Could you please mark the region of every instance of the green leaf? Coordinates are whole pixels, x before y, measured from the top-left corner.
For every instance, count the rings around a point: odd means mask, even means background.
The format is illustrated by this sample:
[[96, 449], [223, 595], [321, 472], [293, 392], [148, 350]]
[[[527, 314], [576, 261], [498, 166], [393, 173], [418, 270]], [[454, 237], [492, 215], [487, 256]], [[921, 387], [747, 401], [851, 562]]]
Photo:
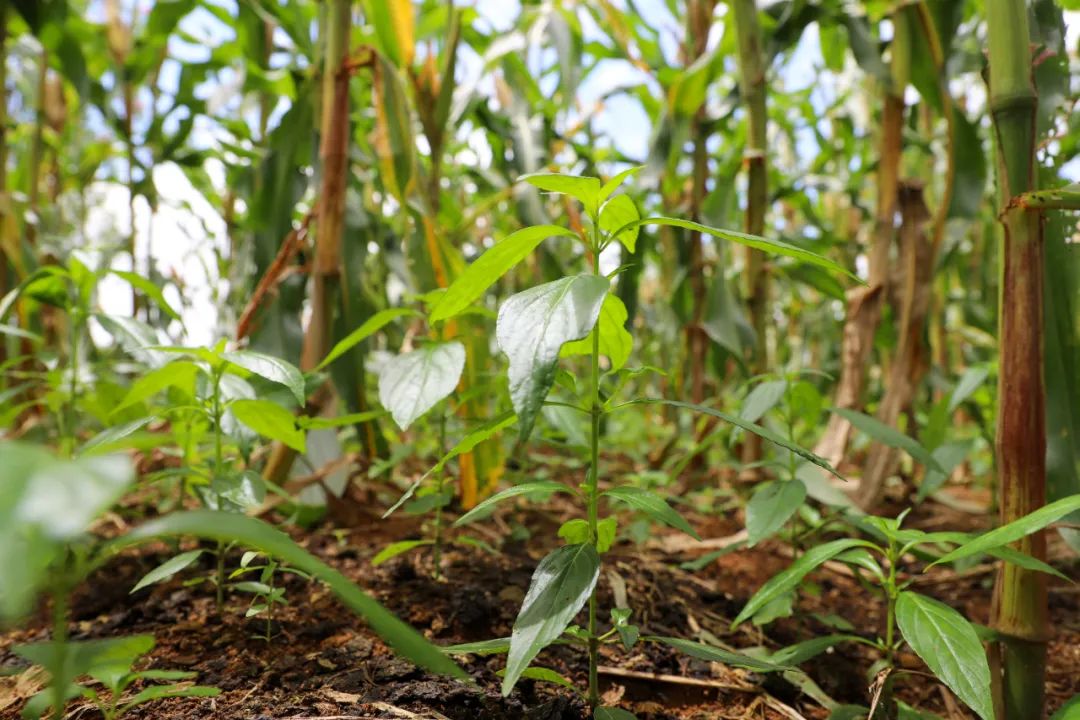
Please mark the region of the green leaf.
[[786, 449], [843, 480], [844, 478], [823, 458], [791, 442], [787, 439], [763, 427], [745, 420], [739, 417], [706, 406], [671, 400], [646, 398], [630, 401], [627, 405], [643, 403], [648, 404], [662, 404], [691, 410], [716, 417], [736, 426], [753, 433], [774, 444]]
[[593, 715], [593, 720], [637, 720], [637, 716], [628, 711], [616, 707], [604, 706], [600, 706], [595, 709]]
[[492, 654], [499, 654], [508, 652], [510, 647], [510, 638], [497, 638], [490, 640], [459, 644], [443, 647], [442, 651], [448, 654], [462, 655], [467, 654], [485, 655]]
[[904, 591], [899, 594], [896, 605], [896, 618], [897, 624], [906, 641], [935, 674], [964, 702], [985, 720], [994, 720], [989, 667], [983, 646], [969, 622], [957, 611], [938, 601], [916, 593]]
[[386, 414], [384, 410], [372, 410], [333, 417], [314, 417], [300, 416], [296, 418], [298, 426], [306, 430], [328, 429], [360, 424], [376, 419]]
[[54, 643], [50, 641], [14, 646], [11, 651], [32, 663], [47, 668], [54, 677], [59, 676], [65, 685], [79, 677], [89, 675], [110, 688], [116, 687], [131, 670], [132, 666], [138, 658], [153, 649], [155, 643], [153, 635], [136, 635], [125, 637], [69, 642], [65, 646], [63, 668], [57, 668], [54, 661], [55, 655]]
[[524, 442], [528, 437], [555, 378], [559, 353], [565, 343], [586, 337], [596, 324], [609, 286], [607, 278], [591, 275], [576, 275], [540, 285], [512, 296], [500, 306], [496, 327], [498, 344], [509, 359], [509, 387], [511, 400], [519, 419], [519, 441]]
[[239, 472], [233, 471], [213, 477], [209, 489], [217, 505], [211, 509], [246, 511], [259, 506], [265, 500], [266, 488], [265, 483], [261, 475], [253, 470], [248, 469]]
[[611, 365], [609, 371], [618, 371], [623, 367], [628, 359], [633, 346], [633, 338], [626, 328], [627, 316], [626, 307], [618, 296], [609, 293], [604, 299], [596, 328], [584, 339], [566, 343], [562, 348], [559, 356], [592, 355], [592, 334], [599, 331], [599, 349], [601, 354], [609, 358]]
[[599, 576], [600, 560], [595, 548], [588, 543], [561, 547], [548, 554], [536, 568], [529, 588], [513, 627], [505, 675], [502, 684], [502, 694], [507, 696], [535, 656], [545, 647], [560, 637], [563, 632], [587, 601], [595, 586]]
[[200, 368], [194, 363], [187, 360], [177, 360], [164, 365], [141, 376], [133, 382], [128, 392], [117, 406], [113, 410], [113, 415], [135, 404], [143, 402], [169, 387], [176, 387], [182, 390], [190, 396], [194, 396], [195, 390], [195, 380]]
[[643, 640], [660, 643], [670, 646], [683, 653], [702, 660], [722, 663], [730, 666], [743, 668], [756, 672], [772, 672], [787, 669], [784, 665], [779, 665], [747, 655], [698, 642], [674, 637], [652, 636], [643, 636]]
[[949, 413], [953, 412], [977, 390], [985, 381], [989, 374], [989, 368], [985, 366], [975, 366], [967, 369], [957, 383], [949, 398], [948, 409]]
[[429, 320], [432, 324], [458, 315], [475, 301], [503, 275], [526, 257], [542, 242], [549, 237], [560, 236], [577, 237], [571, 230], [555, 225], [543, 225], [523, 228], [511, 234], [486, 251], [466, 268], [450, 285], [432, 310]]
[[1080, 720], [1080, 694], [1074, 696], [1063, 705], [1049, 720]]
[[129, 593], [134, 593], [150, 585], [158, 583], [170, 578], [179, 572], [185, 569], [197, 560], [205, 551], [200, 549], [176, 555], [155, 568], [142, 577]]
[[902, 450], [921, 463], [929, 469], [942, 472], [942, 468], [929, 451], [918, 442], [909, 436], [881, 422], [875, 418], [860, 412], [846, 408], [833, 407], [831, 411], [845, 418], [856, 428], [878, 442], [890, 447]]
[[1067, 515], [1080, 509], [1080, 493], [1051, 503], [1019, 519], [981, 535], [941, 557], [930, 566], [951, 562], [980, 553], [986, 553], [992, 550], [1012, 543], [1045, 527]]
[[655, 520], [686, 533], [697, 540], [701, 539], [693, 527], [660, 496], [648, 490], [632, 486], [622, 486], [605, 491], [602, 495], [624, 502], [637, 510], [644, 512]]
[[617, 519], [612, 516], [598, 521], [597, 526], [597, 541], [596, 548], [599, 553], [604, 553], [608, 551], [614, 543], [617, 535]]
[[384, 519], [394, 512], [410, 499], [423, 481], [431, 475], [440, 472], [448, 462], [459, 455], [469, 452], [482, 442], [488, 439], [498, 432], [512, 424], [517, 419], [513, 413], [506, 413], [476, 427], [464, 437], [428, 471], [414, 482], [406, 491], [383, 515]]
[[622, 171], [604, 183], [599, 192], [598, 197], [599, 202], [603, 202], [609, 198], [622, 184], [626, 179], [645, 169], [644, 165], [633, 166]]
[[[641, 218], [637, 206], [629, 196], [624, 194], [613, 197], [604, 204], [600, 211], [599, 226], [605, 233], [613, 233]], [[636, 242], [641, 228], [634, 226], [620, 232], [613, 237], [624, 246], [631, 253], [635, 252]]]
[[131, 709], [146, 702], [168, 698], [207, 697], [215, 697], [221, 694], [220, 688], [206, 686], [192, 685], [185, 686], [173, 685], [150, 685], [139, 692], [126, 703], [121, 706], [118, 711], [118, 716], [124, 714]]
[[[548, 668], [538, 667], [528, 667], [521, 674], [521, 678], [537, 680], [556, 684], [577, 692], [576, 686], [569, 680], [555, 671]], [[505, 676], [505, 670], [501, 670], [496, 674], [500, 676]]]
[[415, 630], [397, 618], [348, 579], [303, 549], [282, 532], [259, 520], [238, 514], [200, 510], [174, 513], [145, 523], [127, 535], [110, 543], [110, 548], [116, 550], [167, 537], [191, 535], [213, 540], [237, 543], [283, 560], [292, 567], [322, 581], [352, 610], [366, 619], [372, 629], [403, 657], [431, 671], [464, 679], [468, 676], [453, 662]]
[[758, 485], [746, 508], [747, 544], [751, 547], [779, 530], [798, 509], [806, 498], [806, 487], [801, 480], [795, 479], [785, 481], [781, 480], [769, 482]]
[[921, 501], [942, 487], [956, 467], [966, 458], [972, 447], [972, 441], [963, 441], [959, 442], [946, 443], [934, 449], [932, 455], [942, 470], [928, 469], [917, 491], [916, 500]]
[[235, 418], [246, 426], [260, 435], [279, 441], [301, 453], [306, 451], [306, 433], [297, 427], [296, 417], [292, 413], [276, 403], [266, 400], [256, 400], [242, 399], [232, 402], [229, 408]]
[[744, 400], [739, 415], [744, 421], [755, 423], [767, 412], [777, 405], [784, 397], [787, 390], [787, 382], [783, 380], [775, 380], [758, 383], [748, 394]]
[[372, 558], [371, 562], [374, 567], [380, 565], [391, 559], [416, 548], [434, 544], [433, 540], [409, 540], [396, 542], [384, 548]]
[[155, 416], [149, 416], [108, 428], [99, 433], [86, 442], [78, 451], [78, 456], [83, 456], [105, 452], [115, 449], [116, 444], [140, 430], [155, 420]]
[[756, 614], [761, 608], [776, 598], [796, 588], [803, 578], [817, 567], [841, 553], [852, 548], [859, 547], [874, 548], [872, 544], [865, 541], [850, 538], [831, 541], [810, 549], [789, 567], [766, 582], [748, 602], [732, 623], [733, 628]]
[[283, 385], [289, 389], [300, 405], [304, 405], [306, 399], [305, 386], [303, 375], [295, 366], [281, 359], [262, 353], [246, 350], [221, 353], [221, 358], [267, 380]]
[[650, 225], [658, 225], [678, 227], [711, 235], [718, 238], [738, 243], [764, 252], [771, 255], [785, 256], [845, 275], [861, 284], [865, 284], [858, 276], [831, 260], [808, 250], [782, 242], [740, 232], [709, 227], [692, 221], [657, 216], [640, 219], [624, 225], [617, 232], [617, 236], [632, 228]]
[[346, 353], [358, 344], [374, 334], [397, 318], [405, 316], [418, 316], [418, 312], [410, 308], [389, 308], [376, 313], [369, 318], [356, 329], [350, 333], [336, 344], [322, 361], [316, 366], [315, 370], [322, 370]]
[[858, 636], [847, 634], [832, 634], [806, 640], [783, 648], [771, 654], [768, 659], [777, 665], [796, 666], [816, 656], [842, 642], [852, 641], [858, 642], [863, 640]]
[[130, 285], [154, 301], [157, 306], [174, 319], [182, 322], [181, 316], [168, 302], [165, 298], [160, 287], [150, 280], [130, 271], [110, 270], [110, 273], [124, 280]]
[[389, 410], [396, 424], [404, 430], [452, 392], [458, 384], [465, 362], [465, 348], [459, 341], [426, 345], [409, 353], [399, 355], [387, 362], [379, 374], [378, 385], [380, 403]]
[[590, 530], [588, 521], [583, 519], [572, 519], [564, 522], [560, 527], [557, 534], [561, 538], [568, 544], [580, 544], [589, 542]]
[[454, 527], [459, 527], [472, 522], [475, 518], [484, 514], [491, 507], [508, 499], [526, 494], [543, 492], [548, 493], [564, 492], [569, 493], [573, 492], [570, 488], [559, 482], [551, 480], [542, 480], [519, 484], [495, 494], [487, 498], [478, 504], [454, 523]]
[[522, 176], [517, 180], [526, 182], [544, 191], [569, 195], [579, 200], [589, 215], [594, 217], [597, 212], [600, 200], [601, 185], [599, 179], [592, 177], [587, 177], [550, 173], [535, 173]]

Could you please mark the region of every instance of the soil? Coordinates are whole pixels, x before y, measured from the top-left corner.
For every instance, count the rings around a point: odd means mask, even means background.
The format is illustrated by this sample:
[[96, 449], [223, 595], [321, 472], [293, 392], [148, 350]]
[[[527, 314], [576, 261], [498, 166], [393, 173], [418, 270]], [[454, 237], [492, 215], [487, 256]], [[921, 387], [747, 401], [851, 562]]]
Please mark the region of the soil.
[[[294, 577], [285, 581], [289, 604], [275, 612], [272, 641], [261, 640], [265, 619], [245, 619], [246, 595], [230, 594], [224, 614], [218, 616], [210, 587], [183, 582], [211, 571], [209, 564], [189, 568], [179, 578], [130, 595], [138, 578], [176, 552], [161, 544], [129, 550], [87, 580], [73, 598], [70, 632], [75, 640], [151, 632], [158, 643], [146, 659], [146, 667], [196, 671], [199, 683], [221, 688], [219, 697], [163, 700], [143, 706], [125, 717], [158, 719], [347, 720], [366, 718], [481, 720], [577, 720], [587, 717], [584, 703], [568, 689], [524, 679], [507, 699], [500, 696], [498, 674], [505, 656], [465, 656], [458, 659], [476, 683], [471, 685], [431, 676], [394, 657], [382, 642], [323, 587]], [[622, 540], [607, 554], [600, 584], [601, 608], [624, 595], [643, 634], [717, 640], [738, 648], [764, 645], [770, 649], [836, 631], [831, 625], [846, 621], [865, 637], [875, 637], [884, 613], [883, 603], [838, 568], [826, 567], [807, 579], [795, 614], [759, 629], [748, 623], [732, 632], [729, 621], [761, 584], [792, 561], [790, 547], [778, 541], [722, 555], [695, 572], [679, 565], [706, 553], [656, 527], [651, 538], [638, 546]], [[531, 530], [529, 539], [505, 542], [497, 556], [472, 545], [453, 546], [445, 552], [442, 579], [432, 579], [431, 553], [423, 548], [373, 568], [371, 558], [390, 542], [420, 537], [421, 520], [402, 515], [344, 530], [328, 523], [309, 531], [292, 529], [293, 538], [377, 597], [387, 607], [440, 645], [508, 636], [534, 567], [554, 542], [557, 526], [574, 511], [567, 505], [507, 506], [481, 529], [469, 532], [492, 544], [502, 535], [490, 529], [519, 524]], [[828, 718], [828, 711], [783, 677], [764, 676], [690, 658], [660, 644], [640, 642], [629, 653], [614, 645], [602, 648], [601, 684], [606, 701], [632, 711], [642, 720]], [[1052, 580], [1050, 596], [1052, 627], [1046, 695], [1051, 712], [1080, 690], [1080, 596], [1076, 586]], [[803, 665], [808, 677], [837, 703], [867, 704], [868, 671], [876, 658], [872, 649], [848, 642]], [[959, 609], [976, 622], [986, 623], [993, 570], [988, 564], [958, 572], [938, 567], [918, 580], [918, 589]], [[37, 676], [21, 670], [10, 646], [49, 638], [44, 607], [28, 624], [0, 636], [0, 718], [16, 718], [22, 702], [37, 689]], [[910, 704], [952, 720], [973, 717], [942, 685], [928, 678], [918, 657], [905, 652], [899, 664], [914, 671], [899, 683], [899, 696]], [[919, 506], [907, 524], [928, 529], [976, 529], [983, 519], [930, 502]], [[584, 687], [587, 669], [582, 651], [558, 645], [543, 652], [537, 660]], [[742, 517], [690, 516], [703, 538], [725, 538], [741, 530]], [[1065, 552], [1055, 566], [1073, 577], [1080, 577], [1076, 560]], [[68, 717], [96, 718], [93, 708], [72, 703]]]

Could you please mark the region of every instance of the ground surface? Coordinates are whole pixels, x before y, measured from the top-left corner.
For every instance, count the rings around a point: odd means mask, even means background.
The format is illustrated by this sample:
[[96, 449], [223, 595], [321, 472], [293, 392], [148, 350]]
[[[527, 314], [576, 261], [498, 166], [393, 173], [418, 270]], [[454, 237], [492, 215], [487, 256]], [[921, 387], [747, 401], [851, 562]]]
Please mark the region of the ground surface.
[[[171, 555], [170, 548], [159, 544], [125, 554], [88, 580], [74, 598], [71, 631], [75, 640], [151, 632], [158, 640], [147, 666], [197, 671], [199, 683], [222, 688], [218, 698], [169, 700], [146, 706], [133, 717], [178, 720], [202, 718], [263, 720], [389, 718], [449, 718], [453, 720], [577, 720], [585, 717], [584, 705], [563, 688], [525, 679], [508, 699], [497, 692], [503, 656], [466, 656], [460, 660], [476, 681], [475, 687], [429, 676], [398, 659], [323, 587], [296, 579], [288, 582], [289, 606], [279, 612], [270, 644], [256, 636], [265, 629], [262, 619], [244, 619], [245, 595], [231, 595], [223, 618], [216, 615], [212, 591], [205, 586], [186, 587], [180, 578], [133, 595], [128, 591], [143, 574]], [[739, 648], [760, 645], [774, 648], [831, 632], [837, 616], [853, 624], [857, 632], [872, 638], [880, 624], [884, 606], [836, 567], [818, 571], [799, 600], [799, 613], [760, 629], [747, 625], [732, 633], [729, 621], [764, 580], [790, 563], [791, 550], [780, 541], [726, 554], [692, 572], [679, 564], [705, 554], [704, 549], [658, 529], [644, 547], [621, 542], [607, 555], [600, 583], [602, 608], [624, 595], [644, 633], [720, 641]], [[531, 538], [506, 543], [498, 556], [474, 547], [453, 548], [446, 554], [443, 580], [431, 579], [430, 555], [421, 550], [373, 568], [369, 560], [390, 542], [419, 535], [419, 521], [403, 516], [384, 521], [361, 519], [356, 527], [335, 529], [329, 521], [312, 532], [293, 531], [296, 540], [364, 587], [398, 615], [441, 645], [507, 636], [536, 563], [554, 543], [555, 530], [572, 509], [567, 506], [507, 507], [486, 524], [492, 530], [518, 523], [531, 529]], [[605, 647], [601, 680], [606, 699], [634, 712], [642, 719], [826, 718], [829, 713], [790, 682], [688, 658], [662, 646], [641, 642], [630, 652]], [[1052, 709], [1080, 690], [1080, 598], [1077, 587], [1054, 581], [1050, 597], [1053, 633], [1047, 691]], [[848, 644], [803, 665], [820, 689], [839, 703], [866, 703], [866, 672], [874, 660], [871, 649]], [[978, 566], [959, 573], [939, 568], [919, 582], [919, 589], [958, 608], [978, 623], [987, 621], [992, 567]], [[951, 720], [973, 717], [939, 684], [915, 673], [902, 685], [901, 698]], [[928, 529], [973, 529], [980, 520], [930, 502], [919, 508], [910, 524]], [[0, 675], [0, 718], [15, 718], [23, 700], [36, 689], [32, 674]], [[586, 680], [585, 658], [579, 650], [561, 647], [542, 652], [539, 661], [583, 685]], [[44, 611], [24, 628], [0, 636], [0, 668], [19, 665], [8, 649], [12, 644], [48, 638]], [[741, 529], [742, 517], [692, 517], [708, 547], [716, 548]], [[923, 668], [914, 655], [902, 655], [900, 663], [916, 671]], [[1077, 578], [1078, 565], [1065, 559], [1057, 566]], [[89, 708], [72, 707], [71, 717], [96, 717]], [[185, 570], [186, 579], [211, 570], [206, 565]]]

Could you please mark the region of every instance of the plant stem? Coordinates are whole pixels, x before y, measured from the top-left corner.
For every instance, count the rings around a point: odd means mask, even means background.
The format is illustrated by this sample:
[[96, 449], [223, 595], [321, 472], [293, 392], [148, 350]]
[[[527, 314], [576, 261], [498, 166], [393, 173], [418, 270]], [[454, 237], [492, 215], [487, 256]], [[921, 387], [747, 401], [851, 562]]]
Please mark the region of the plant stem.
[[[591, 413], [590, 463], [588, 478], [588, 516], [590, 540], [595, 546], [598, 539], [598, 504], [599, 500], [598, 485], [600, 423], [602, 411], [599, 389], [600, 378], [599, 365], [599, 331], [597, 327], [592, 333], [591, 374], [591, 390], [592, 394]], [[597, 590], [595, 586], [589, 600], [588, 617], [589, 683], [588, 701], [591, 708], [595, 708], [599, 703], [598, 664], [599, 639], [597, 633]], [[600, 253], [601, 243], [598, 218], [593, 217], [593, 275], [600, 276]]]
[[[214, 423], [214, 440], [215, 444], [213, 477], [217, 477], [221, 474], [223, 466], [223, 455], [221, 421], [223, 413], [221, 403], [220, 383], [223, 373], [223, 369], [219, 369], [214, 372], [213, 383], [212, 411]], [[217, 614], [222, 615], [224, 607], [225, 564], [225, 554], [226, 550], [224, 541], [218, 540], [216, 550], [216, 573], [215, 577], [216, 593], [215, 597]]]
[[895, 633], [896, 623], [895, 610], [898, 591], [896, 581], [896, 567], [899, 560], [896, 542], [889, 538], [887, 557], [889, 567], [885, 588], [887, 604], [886, 613], [885, 644], [885, 655], [886, 667], [890, 671], [884, 682], [880, 692], [879, 711], [875, 713], [875, 717], [884, 720], [892, 720], [896, 714], [895, 704], [893, 700], [893, 675], [892, 671], [895, 665]]
[[[1009, 523], [1045, 505], [1046, 469], [1045, 387], [1043, 375], [1043, 288], [1044, 254], [1041, 213], [1026, 211], [1012, 200], [1037, 188], [1037, 96], [1033, 81], [1027, 8], [1023, 0], [997, 0], [986, 3], [989, 49], [990, 108], [995, 130], [999, 203], [1002, 229], [999, 334], [1000, 360], [996, 441], [1001, 524]], [[991, 666], [1000, 665], [1001, 673], [994, 676], [996, 709], [1000, 720], [1042, 717], [1048, 619], [1046, 575], [1003, 562], [997, 576], [990, 623], [1005, 639], [991, 646]], [[1040, 531], [1017, 542], [1015, 548], [1042, 561], [1046, 559], [1046, 535]]]
[[[440, 567], [442, 556], [442, 546], [443, 540], [442, 523], [443, 497], [445, 490], [445, 476], [441, 470], [438, 474], [438, 499], [436, 503], [433, 554], [433, 578], [437, 580], [440, 576]], [[440, 414], [439, 435], [439, 455], [445, 455], [446, 415], [444, 411]]]

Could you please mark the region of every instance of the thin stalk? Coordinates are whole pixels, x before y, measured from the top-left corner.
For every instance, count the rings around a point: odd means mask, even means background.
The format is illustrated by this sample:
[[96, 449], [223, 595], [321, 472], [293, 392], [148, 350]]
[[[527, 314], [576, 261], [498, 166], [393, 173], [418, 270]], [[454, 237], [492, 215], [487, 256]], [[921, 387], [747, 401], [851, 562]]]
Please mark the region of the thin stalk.
[[[598, 485], [600, 424], [602, 412], [599, 389], [600, 378], [599, 359], [599, 332], [594, 330], [591, 357], [591, 389], [592, 393], [590, 447], [590, 463], [587, 480], [588, 516], [590, 540], [595, 545], [598, 539], [598, 508], [599, 498]], [[588, 613], [588, 630], [589, 680], [588, 702], [591, 708], [595, 708], [599, 703], [598, 660], [599, 638], [597, 634], [597, 590], [595, 586], [589, 600]], [[598, 218], [593, 217], [593, 274], [600, 277], [600, 252], [601, 242]]]
[[[219, 369], [215, 371], [213, 382], [212, 412], [214, 421], [214, 477], [219, 476], [223, 468], [223, 455], [221, 421], [223, 413], [221, 402], [220, 383], [223, 371]], [[216, 571], [215, 578], [216, 592], [215, 597], [217, 614], [222, 615], [224, 607], [225, 561], [226, 548], [224, 541], [218, 540], [216, 548]]]
[[68, 639], [68, 587], [62, 580], [54, 585], [52, 596], [53, 602], [53, 631], [52, 635], [53, 651], [53, 666], [51, 675], [53, 718], [62, 718], [66, 704], [66, 687], [69, 680], [65, 671]]
[[[433, 553], [433, 578], [437, 580], [440, 576], [440, 566], [442, 558], [443, 530], [442, 524], [443, 504], [442, 500], [445, 489], [445, 475], [441, 470], [438, 474], [438, 496], [439, 500], [436, 504]], [[439, 433], [439, 453], [442, 457], [446, 452], [445, 442], [446, 432], [446, 415], [444, 411], [440, 414]]]
[[[989, 44], [989, 103], [995, 131], [1000, 215], [1002, 230], [999, 329], [1000, 360], [996, 441], [1001, 524], [1011, 522], [1046, 504], [1046, 444], [1043, 339], [1043, 276], [1044, 252], [1041, 214], [1021, 208], [1012, 200], [1037, 188], [1037, 95], [1033, 81], [1027, 9], [1023, 0], [995, 0], [986, 3]], [[1043, 713], [1048, 624], [1046, 575], [1003, 562], [998, 569], [990, 623], [1005, 638], [991, 647], [992, 665], [1000, 665], [1001, 675], [995, 675], [995, 700], [1000, 720], [1041, 717]], [[1017, 550], [1046, 561], [1046, 534], [1038, 531], [1015, 544]]]
[[885, 720], [890, 720], [895, 717], [896, 713], [893, 697], [893, 675], [892, 671], [895, 666], [896, 656], [896, 614], [895, 610], [898, 593], [896, 578], [896, 569], [899, 558], [898, 549], [895, 540], [889, 539], [887, 558], [889, 566], [885, 589], [887, 604], [886, 612], [885, 645], [885, 661], [889, 674], [885, 679], [881, 690], [879, 707], [883, 712], [875, 715]]

